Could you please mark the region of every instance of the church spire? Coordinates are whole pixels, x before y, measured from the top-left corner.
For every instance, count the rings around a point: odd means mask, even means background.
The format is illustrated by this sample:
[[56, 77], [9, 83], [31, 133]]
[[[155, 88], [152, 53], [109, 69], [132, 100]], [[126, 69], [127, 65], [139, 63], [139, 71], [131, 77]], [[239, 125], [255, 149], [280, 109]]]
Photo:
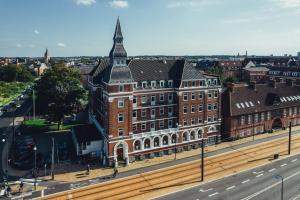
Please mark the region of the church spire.
[[123, 37], [122, 33], [121, 28], [119, 17], [118, 17], [115, 30], [114, 36], [113, 41], [114, 39], [114, 43], [109, 55], [111, 62], [112, 65], [116, 65], [114, 64], [121, 65], [126, 65], [127, 52], [126, 51], [123, 45]]

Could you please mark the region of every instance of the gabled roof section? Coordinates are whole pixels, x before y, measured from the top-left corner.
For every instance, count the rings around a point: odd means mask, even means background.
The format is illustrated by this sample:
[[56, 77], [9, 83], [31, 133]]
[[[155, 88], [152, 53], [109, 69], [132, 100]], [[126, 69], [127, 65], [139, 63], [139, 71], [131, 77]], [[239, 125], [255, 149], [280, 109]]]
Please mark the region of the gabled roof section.
[[182, 80], [195, 80], [204, 79], [206, 77], [201, 70], [197, 69], [197, 67], [186, 61], [185, 60], [184, 65], [182, 76]]

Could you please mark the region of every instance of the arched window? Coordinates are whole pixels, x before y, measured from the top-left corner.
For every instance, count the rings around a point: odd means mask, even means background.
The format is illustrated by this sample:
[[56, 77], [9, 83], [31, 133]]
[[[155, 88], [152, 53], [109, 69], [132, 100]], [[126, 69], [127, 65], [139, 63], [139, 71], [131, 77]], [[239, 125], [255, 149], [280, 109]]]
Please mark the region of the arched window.
[[190, 136], [190, 140], [195, 140], [195, 131], [191, 131]]
[[169, 141], [168, 143], [168, 136], [164, 135], [166, 136], [163, 136], [163, 145], [168, 145]]
[[141, 143], [138, 139], [137, 141], [135, 141], [134, 145], [134, 149], [137, 150], [141, 150]]
[[214, 132], [215, 131], [215, 127], [214, 126], [210, 126], [208, 132]]
[[182, 139], [183, 141], [187, 141], [188, 139], [188, 134], [189, 133], [185, 132], [184, 131]]
[[176, 142], [177, 138], [177, 136], [178, 135], [174, 134], [172, 136], [172, 144], [176, 143], [177, 141]]
[[203, 138], [202, 129], [198, 130], [198, 139], [199, 139]]
[[159, 147], [160, 143], [159, 138], [157, 137], [155, 138], [154, 139], [154, 147]]
[[145, 139], [144, 144], [144, 149], [149, 149], [150, 147], [150, 139]]

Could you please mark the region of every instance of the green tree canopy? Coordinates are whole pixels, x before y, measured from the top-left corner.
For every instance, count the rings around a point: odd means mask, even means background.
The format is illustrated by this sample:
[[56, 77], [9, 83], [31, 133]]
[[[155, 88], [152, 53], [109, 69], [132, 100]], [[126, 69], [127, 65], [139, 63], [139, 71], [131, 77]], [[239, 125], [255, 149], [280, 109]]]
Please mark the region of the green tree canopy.
[[10, 65], [0, 67], [0, 79], [1, 81], [10, 82], [16, 81], [21, 82], [29, 82], [33, 81], [34, 78], [33, 77], [29, 70], [23, 65], [9, 64]]
[[78, 71], [72, 68], [68, 68], [63, 64], [53, 65], [52, 69], [47, 70], [40, 79], [37, 83], [35, 88], [37, 92], [38, 101], [44, 108], [48, 108], [48, 112], [53, 115], [53, 120], [57, 122], [59, 127], [64, 116], [71, 114], [82, 108], [86, 104], [87, 98], [87, 93], [82, 86], [80, 82], [80, 75]]

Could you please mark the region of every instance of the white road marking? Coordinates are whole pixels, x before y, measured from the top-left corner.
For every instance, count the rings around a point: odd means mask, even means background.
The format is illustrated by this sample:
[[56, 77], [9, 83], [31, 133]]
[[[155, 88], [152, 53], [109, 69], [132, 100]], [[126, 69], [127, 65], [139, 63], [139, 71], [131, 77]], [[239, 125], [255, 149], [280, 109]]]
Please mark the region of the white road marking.
[[202, 189], [200, 189], [199, 192], [207, 192], [213, 190], [213, 188], [210, 188], [206, 190]]
[[258, 172], [253, 172], [253, 174], [260, 174], [264, 172], [263, 170]]
[[259, 177], [263, 175], [264, 174], [260, 174], [255, 177]]
[[226, 190], [230, 190], [236, 187], [234, 184], [233, 186], [226, 188]]
[[[257, 192], [242, 199], [240, 200], [249, 200], [259, 195], [272, 188], [280, 184], [281, 184], [281, 180], [279, 183], [279, 181], [275, 183]], [[286, 181], [300, 174], [300, 171], [297, 172], [283, 179], [283, 181]]]
[[277, 168], [273, 168], [268, 171], [270, 172], [277, 170], [275, 169]]
[[214, 196], [220, 193], [216, 192], [207, 196], [211, 197]]
[[246, 183], [250, 181], [250, 179], [249, 179], [242, 181], [242, 184]]
[[286, 163], [285, 163], [280, 166], [283, 167], [287, 165]]
[[290, 162], [294, 162], [298, 160], [297, 157], [296, 159], [294, 159]]

